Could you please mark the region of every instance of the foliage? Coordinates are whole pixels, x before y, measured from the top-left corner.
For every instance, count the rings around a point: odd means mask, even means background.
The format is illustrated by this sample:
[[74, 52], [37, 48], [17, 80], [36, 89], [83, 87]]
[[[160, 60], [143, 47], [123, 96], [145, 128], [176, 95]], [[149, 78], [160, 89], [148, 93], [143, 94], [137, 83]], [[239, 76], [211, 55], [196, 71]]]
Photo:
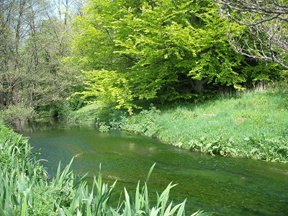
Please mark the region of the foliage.
[[119, 110], [115, 110], [111, 107], [110, 109], [106, 107], [98, 106], [100, 105], [90, 104], [78, 110], [66, 113], [64, 121], [66, 123], [69, 125], [84, 126], [90, 126], [99, 128], [101, 132], [107, 132], [110, 130], [117, 130], [121, 128], [125, 120], [127, 115], [126, 112]]
[[95, 103], [100, 103], [100, 106], [111, 105], [115, 104], [115, 107], [119, 109], [122, 108], [127, 108], [128, 112], [132, 113], [132, 108], [134, 105], [130, 103], [133, 97], [130, 89], [129, 88], [128, 82], [125, 78], [120, 76], [116, 71], [112, 71], [100, 70], [102, 71], [97, 71], [85, 72], [86, 81], [85, 84], [85, 90], [81, 93], [83, 99], [89, 100], [96, 101]]
[[104, 1], [95, 0], [89, 1], [82, 16], [76, 17], [74, 25], [73, 54], [69, 59], [73, 62], [77, 62], [84, 71], [85, 89], [79, 93], [86, 102], [101, 103], [108, 106], [113, 106], [118, 109], [124, 108], [131, 114], [134, 109], [138, 108], [137, 103], [142, 101], [153, 100], [160, 102], [195, 99], [200, 95], [207, 94], [226, 86], [235, 89], [241, 90], [248, 84], [254, 84], [260, 81], [277, 79], [281, 69], [272, 64], [265, 64], [261, 62], [251, 62], [235, 52], [227, 37], [228, 25], [230, 34], [237, 37], [245, 32], [246, 28], [236, 23], [231, 24], [223, 18], [216, 3], [210, 0], [200, 1], [190, 1], [186, 0], [176, 1], [169, 0], [153, 1]]
[[[0, 95], [0, 109], [7, 110], [14, 106], [22, 106], [31, 108], [38, 112], [40, 112], [44, 110], [48, 112], [52, 109], [59, 108], [67, 96], [71, 94], [71, 86], [75, 82], [74, 69], [73, 65], [63, 63], [62, 58], [69, 54], [69, 45], [68, 40], [71, 27], [67, 19], [68, 11], [63, 19], [61, 14], [64, 9], [70, 6], [72, 1], [66, 1], [66, 6], [61, 8], [61, 6], [57, 4], [59, 14], [55, 14], [54, 2], [43, 0], [14, 0], [12, 1], [1, 1], [0, 10]], [[18, 113], [20, 119], [22, 113]], [[58, 4], [61, 4], [59, 0]]]
[[[127, 116], [124, 112], [106, 111], [107, 115], [100, 115], [99, 110], [92, 114], [95, 118], [92, 124], [103, 128], [105, 132], [112, 129], [117, 129], [156, 138], [165, 143], [173, 145], [178, 147], [215, 155], [235, 157], [240, 157], [271, 161], [288, 161], [287, 142], [287, 123], [288, 115], [287, 90], [270, 89], [265, 91], [256, 92], [248, 92], [232, 96], [225, 96], [212, 100], [201, 103], [174, 104], [174, 106], [164, 107], [160, 110], [152, 106], [148, 109], [140, 112], [131, 116]], [[82, 108], [81, 111], [83, 116], [91, 115]], [[78, 116], [78, 111], [71, 114], [74, 118]]]
[[35, 111], [30, 107], [26, 107], [22, 104], [15, 104], [17, 105], [12, 105], [6, 108], [5, 110], [1, 111], [0, 112], [0, 119], [1, 119], [7, 124], [11, 126], [12, 126], [18, 130], [21, 130], [23, 127], [26, 120], [32, 120], [35, 115]]
[[[110, 200], [113, 195], [113, 189], [116, 183], [110, 186], [102, 181], [101, 175], [95, 177], [92, 185], [88, 188], [86, 181], [77, 179], [70, 170], [71, 163], [62, 170], [60, 164], [56, 174], [52, 179], [48, 176], [44, 168], [32, 153], [31, 148], [26, 139], [0, 124], [0, 164], [1, 168], [0, 175], [0, 214], [4, 216], [12, 215], [31, 216], [35, 215], [48, 216], [59, 215], [63, 216], [78, 215], [121, 215], [125, 216], [130, 215], [185, 215], [185, 202], [175, 205], [169, 201], [169, 192], [175, 185], [169, 184], [165, 190], [157, 197], [157, 201], [155, 205], [151, 203], [148, 194], [147, 180], [141, 190], [140, 184], [138, 182], [135, 193], [132, 197], [124, 188], [125, 200], [119, 199], [119, 206], [112, 207]], [[197, 212], [192, 215], [202, 215], [202, 212]], [[152, 167], [148, 175], [148, 179], [152, 171]]]
[[92, 105], [88, 105], [80, 109], [66, 114], [65, 120], [68, 124], [73, 125], [79, 125], [83, 126], [85, 125], [92, 126], [96, 124], [96, 120], [98, 111], [100, 107], [94, 104], [90, 104]]
[[280, 137], [268, 138], [264, 137], [260, 138], [254, 138], [250, 137], [245, 139], [246, 146], [244, 146], [245, 150], [235, 143], [232, 138], [226, 139], [219, 137], [212, 140], [207, 138], [193, 139], [189, 143], [191, 151], [195, 151], [207, 153], [214, 156], [217, 155], [222, 156], [226, 156], [248, 158], [276, 162], [288, 162], [288, 155], [287, 138]]
[[158, 124], [157, 119], [159, 119], [161, 113], [159, 109], [158, 111], [153, 105], [149, 110], [144, 110], [140, 112], [140, 113], [130, 117], [130, 118], [123, 119], [123, 126], [120, 128], [123, 130], [132, 131], [137, 134], [141, 134], [152, 137], [157, 137], [158, 131], [162, 130], [161, 125]]
[[230, 98], [222, 98], [202, 104], [194, 105], [189, 104], [167, 109], [162, 111], [153, 109], [149, 111], [143, 111], [136, 115], [129, 117], [123, 125], [122, 129], [136, 133], [143, 134], [153, 137], [156, 137], [165, 143], [171, 144], [179, 147], [207, 153], [215, 155], [251, 158], [272, 161], [288, 161], [287, 142], [287, 120], [288, 116], [287, 95], [287, 90], [270, 90], [265, 92], [252, 92]]

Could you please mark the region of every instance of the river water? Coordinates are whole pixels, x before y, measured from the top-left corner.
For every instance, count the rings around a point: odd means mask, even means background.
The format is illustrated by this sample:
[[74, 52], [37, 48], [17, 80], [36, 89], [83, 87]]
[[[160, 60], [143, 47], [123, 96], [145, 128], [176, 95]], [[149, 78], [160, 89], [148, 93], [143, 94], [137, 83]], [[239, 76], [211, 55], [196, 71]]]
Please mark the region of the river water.
[[160, 192], [171, 182], [178, 184], [171, 192], [171, 197], [175, 202], [179, 202], [187, 198], [187, 214], [201, 209], [207, 212], [212, 212], [216, 215], [279, 215], [288, 215], [288, 164], [270, 163], [259, 161], [218, 157], [213, 157], [176, 148], [161, 143], [156, 140], [145, 137], [119, 133], [106, 134], [100, 133], [93, 129], [85, 128], [59, 129], [43, 130], [24, 134], [30, 138], [30, 142], [36, 151], [41, 151], [41, 158], [48, 159], [43, 164], [52, 176], [56, 171], [59, 161], [64, 165], [69, 163], [72, 157], [76, 157], [71, 167], [76, 175], [83, 175], [88, 173], [87, 177], [88, 181], [98, 174], [100, 163], [102, 168], [101, 173], [107, 182], [118, 180], [116, 190], [121, 191], [125, 186], [129, 191], [134, 192], [138, 181], [144, 181], [151, 166], [156, 162], [156, 165], [148, 184], [152, 196], [156, 197], [156, 191]]

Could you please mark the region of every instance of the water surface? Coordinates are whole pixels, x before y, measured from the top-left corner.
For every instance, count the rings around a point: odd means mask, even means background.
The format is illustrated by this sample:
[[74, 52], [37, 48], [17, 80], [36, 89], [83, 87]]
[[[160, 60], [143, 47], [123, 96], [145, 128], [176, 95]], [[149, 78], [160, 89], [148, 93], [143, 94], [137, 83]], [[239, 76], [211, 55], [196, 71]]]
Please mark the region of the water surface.
[[171, 197], [175, 202], [179, 202], [187, 198], [187, 212], [191, 213], [199, 209], [219, 215], [288, 215], [288, 165], [251, 160], [215, 157], [194, 153], [169, 146], [149, 138], [120, 133], [102, 134], [92, 129], [53, 129], [24, 134], [31, 138], [30, 142], [36, 151], [41, 149], [41, 157], [49, 160], [43, 164], [52, 176], [60, 162], [67, 165], [72, 157], [76, 157], [72, 167], [75, 174], [80, 175], [88, 173], [88, 180], [99, 172], [99, 163], [103, 167], [101, 172], [107, 182], [118, 180], [118, 190], [122, 190], [124, 186], [132, 192], [136, 187], [138, 180], [144, 181], [151, 166], [156, 162], [156, 166], [149, 182], [149, 188], [153, 197], [156, 191], [160, 192], [172, 181], [178, 185], [171, 191]]

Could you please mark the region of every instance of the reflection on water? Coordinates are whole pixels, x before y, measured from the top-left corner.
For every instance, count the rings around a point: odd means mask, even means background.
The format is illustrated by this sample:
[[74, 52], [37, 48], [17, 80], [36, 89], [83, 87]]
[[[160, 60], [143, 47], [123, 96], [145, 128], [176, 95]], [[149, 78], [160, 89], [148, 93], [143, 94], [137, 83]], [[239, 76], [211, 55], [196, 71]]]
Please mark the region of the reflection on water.
[[156, 162], [157, 164], [149, 181], [150, 192], [162, 191], [172, 180], [178, 186], [172, 190], [171, 197], [178, 202], [187, 198], [187, 210], [191, 212], [201, 209], [221, 215], [288, 215], [288, 165], [249, 160], [214, 157], [193, 153], [175, 148], [158, 142], [149, 138], [118, 133], [112, 134], [100, 134], [91, 129], [54, 129], [25, 134], [31, 137], [31, 142], [35, 149], [41, 149], [42, 157], [49, 160], [44, 164], [52, 176], [60, 162], [67, 164], [74, 155], [73, 171], [78, 175], [88, 174], [88, 180], [98, 173], [100, 162], [102, 167], [101, 173], [107, 181], [112, 182], [118, 180], [118, 189], [122, 190], [124, 186], [131, 190], [135, 190], [138, 180], [144, 181], [151, 166]]

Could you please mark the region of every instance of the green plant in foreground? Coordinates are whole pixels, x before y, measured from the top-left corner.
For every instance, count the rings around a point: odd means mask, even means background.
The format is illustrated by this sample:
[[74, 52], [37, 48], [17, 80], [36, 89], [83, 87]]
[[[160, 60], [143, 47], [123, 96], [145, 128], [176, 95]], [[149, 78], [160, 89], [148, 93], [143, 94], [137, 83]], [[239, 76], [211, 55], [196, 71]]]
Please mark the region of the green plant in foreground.
[[[109, 185], [103, 182], [100, 174], [94, 178], [91, 189], [83, 179], [78, 180], [70, 169], [72, 161], [61, 171], [60, 164], [55, 177], [49, 179], [42, 165], [35, 158], [31, 151], [31, 148], [27, 140], [10, 130], [0, 124], [0, 164], [1, 168], [0, 173], [0, 216], [7, 216], [15, 215], [24, 216], [70, 216], [74, 215], [81, 216], [104, 215], [123, 216], [146, 215], [154, 216], [185, 215], [185, 201], [176, 205], [169, 201], [169, 192], [175, 185], [169, 184], [166, 188], [157, 198], [155, 203], [150, 202], [147, 183], [154, 167], [154, 164], [149, 172], [144, 186], [140, 187], [140, 183], [137, 185], [135, 194], [131, 195], [124, 188], [124, 199], [119, 199], [119, 204], [115, 207], [109, 202], [113, 196], [113, 190], [116, 184]], [[203, 213], [198, 211], [192, 215], [200, 215]]]
[[[73, 215], [77, 212], [77, 215], [109, 215], [122, 216], [145, 215], [149, 215], [153, 216], [159, 215], [163, 215], [167, 216], [172, 215], [185, 215], [185, 201], [177, 205], [173, 206], [172, 202], [168, 203], [169, 197], [169, 191], [176, 185], [169, 184], [165, 190], [159, 195], [157, 195], [157, 200], [156, 205], [153, 206], [150, 202], [147, 184], [145, 183], [141, 189], [138, 181], [135, 194], [131, 196], [124, 187], [124, 199], [115, 209], [109, 205], [109, 201], [112, 195], [113, 189], [116, 183], [115, 181], [111, 187], [102, 182], [101, 174], [98, 177], [94, 179], [92, 187], [92, 191], [89, 191], [85, 183], [80, 184], [69, 207], [58, 207], [58, 211], [60, 215]], [[150, 170], [147, 181], [151, 173], [154, 166]], [[192, 215], [200, 215], [201, 212], [197, 212]]]

